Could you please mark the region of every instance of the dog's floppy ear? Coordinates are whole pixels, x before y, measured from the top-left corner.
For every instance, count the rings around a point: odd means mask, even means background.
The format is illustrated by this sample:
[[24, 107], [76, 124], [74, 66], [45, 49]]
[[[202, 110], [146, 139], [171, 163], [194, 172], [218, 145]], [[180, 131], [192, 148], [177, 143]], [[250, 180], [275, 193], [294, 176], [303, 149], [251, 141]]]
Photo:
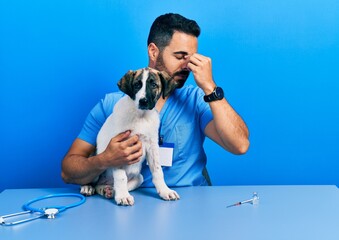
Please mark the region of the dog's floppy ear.
[[175, 89], [177, 87], [177, 83], [174, 80], [167, 72], [163, 71], [159, 72], [158, 74], [161, 81], [162, 87], [162, 96], [165, 100], [165, 97], [169, 96]]
[[120, 80], [117, 85], [118, 85], [119, 89], [123, 92], [128, 95], [133, 99], [134, 99], [133, 86], [133, 80], [136, 74], [136, 71], [129, 70]]

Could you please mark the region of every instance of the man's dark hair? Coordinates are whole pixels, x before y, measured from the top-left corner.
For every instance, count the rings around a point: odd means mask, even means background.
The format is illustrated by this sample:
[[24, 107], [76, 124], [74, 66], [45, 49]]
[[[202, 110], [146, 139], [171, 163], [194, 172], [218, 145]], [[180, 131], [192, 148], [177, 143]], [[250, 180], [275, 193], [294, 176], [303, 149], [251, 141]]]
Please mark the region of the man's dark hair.
[[181, 32], [198, 37], [200, 34], [200, 28], [196, 21], [188, 19], [178, 14], [171, 13], [167, 13], [156, 18], [151, 27], [147, 43], [148, 45], [153, 42], [161, 51], [164, 47], [168, 46], [170, 42], [175, 31]]

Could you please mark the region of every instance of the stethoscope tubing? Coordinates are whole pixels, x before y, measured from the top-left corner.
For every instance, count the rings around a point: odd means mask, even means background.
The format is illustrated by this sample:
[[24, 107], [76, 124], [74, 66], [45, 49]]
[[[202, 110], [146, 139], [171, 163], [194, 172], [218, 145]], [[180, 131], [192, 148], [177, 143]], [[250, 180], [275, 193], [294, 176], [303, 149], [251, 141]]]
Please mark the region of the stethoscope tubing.
[[[44, 213], [46, 209], [49, 209], [53, 208], [58, 209], [58, 211], [59, 213], [64, 211], [67, 209], [75, 207], [80, 205], [84, 203], [86, 199], [84, 195], [73, 193], [62, 193], [60, 194], [53, 194], [47, 195], [33, 199], [25, 203], [22, 208], [26, 211], [37, 212]], [[57, 205], [53, 206], [49, 206], [42, 208], [35, 208], [30, 205], [33, 204], [33, 203], [47, 199], [53, 198], [57, 198], [55, 197], [75, 197], [80, 198], [80, 201], [68, 205], [62, 206]]]

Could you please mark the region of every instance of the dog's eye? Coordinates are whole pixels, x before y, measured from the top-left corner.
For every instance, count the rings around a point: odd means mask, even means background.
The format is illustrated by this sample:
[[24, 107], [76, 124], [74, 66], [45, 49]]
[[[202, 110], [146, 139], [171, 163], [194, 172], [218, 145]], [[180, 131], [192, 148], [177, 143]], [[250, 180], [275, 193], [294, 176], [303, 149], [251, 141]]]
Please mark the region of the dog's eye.
[[153, 79], [152, 78], [149, 82], [150, 87], [154, 89], [158, 87], [158, 86], [157, 82]]
[[133, 85], [135, 89], [140, 89], [142, 86], [141, 82], [137, 81], [139, 82], [135, 82]]

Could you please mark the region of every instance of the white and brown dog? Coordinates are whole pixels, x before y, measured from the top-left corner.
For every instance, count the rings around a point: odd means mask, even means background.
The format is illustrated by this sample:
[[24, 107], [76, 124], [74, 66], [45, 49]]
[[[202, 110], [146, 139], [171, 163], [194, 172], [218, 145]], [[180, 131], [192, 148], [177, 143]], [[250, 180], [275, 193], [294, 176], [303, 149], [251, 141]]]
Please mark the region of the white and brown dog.
[[158, 130], [160, 122], [158, 113], [154, 108], [159, 98], [168, 96], [175, 88], [176, 84], [166, 72], [160, 72], [151, 68], [145, 68], [134, 71], [129, 71], [118, 83], [119, 90], [127, 94], [119, 100], [114, 107], [113, 112], [107, 119], [99, 132], [97, 139], [97, 154], [102, 153], [106, 148], [112, 138], [122, 132], [130, 130], [132, 135], [138, 135], [142, 143], [143, 153], [140, 161], [134, 164], [121, 167], [108, 169], [101, 175], [98, 183], [95, 187], [89, 186], [82, 186], [81, 193], [88, 195], [92, 195], [96, 191], [100, 194], [106, 197], [114, 197], [117, 204], [122, 205], [134, 205], [134, 197], [128, 193], [141, 185], [144, 177], [140, 174], [143, 161], [147, 159], [152, 175], [152, 180], [160, 197], [165, 200], [175, 200], [179, 199], [179, 195], [173, 190], [169, 189], [165, 182], [163, 172], [159, 160]]

